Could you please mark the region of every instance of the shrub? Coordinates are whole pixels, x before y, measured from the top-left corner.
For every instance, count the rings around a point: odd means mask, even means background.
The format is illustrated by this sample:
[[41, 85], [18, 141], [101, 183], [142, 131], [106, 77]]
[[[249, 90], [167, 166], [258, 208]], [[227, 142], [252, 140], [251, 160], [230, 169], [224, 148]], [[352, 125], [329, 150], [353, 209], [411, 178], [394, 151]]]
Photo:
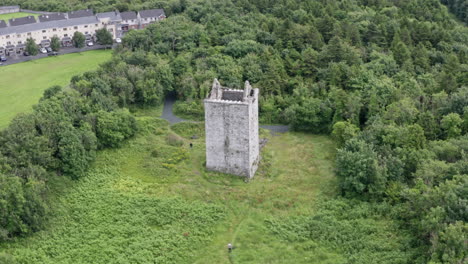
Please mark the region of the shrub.
[[189, 119], [192, 120], [197, 120], [199, 121], [204, 120], [204, 108], [202, 102], [198, 100], [199, 101], [179, 101], [175, 103], [173, 110], [175, 114], [183, 118]]
[[166, 140], [167, 144], [178, 147], [182, 146], [184, 143], [183, 139], [179, 136], [177, 134], [171, 133], [167, 135]]
[[97, 114], [96, 123], [96, 133], [101, 147], [117, 147], [121, 145], [125, 139], [127, 139], [135, 135], [137, 129], [136, 125], [136, 121], [134, 117], [126, 109], [113, 112], [109, 112], [101, 111]]

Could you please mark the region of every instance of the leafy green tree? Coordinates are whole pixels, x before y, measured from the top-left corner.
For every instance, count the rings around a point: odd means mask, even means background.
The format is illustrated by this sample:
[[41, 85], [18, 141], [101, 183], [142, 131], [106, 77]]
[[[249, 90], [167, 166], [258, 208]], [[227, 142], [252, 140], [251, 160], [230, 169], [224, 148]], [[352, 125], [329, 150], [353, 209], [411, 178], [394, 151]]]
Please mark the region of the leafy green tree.
[[112, 45], [113, 43], [113, 37], [111, 33], [105, 28], [103, 28], [96, 30], [96, 32], [97, 42], [102, 45]]
[[415, 49], [413, 53], [413, 61], [414, 65], [416, 68], [416, 72], [421, 74], [429, 70], [430, 66], [429, 54], [425, 46], [421, 43], [419, 43], [417, 47]]
[[61, 45], [60, 43], [60, 39], [56, 36], [54, 36], [51, 38], [51, 42], [50, 46], [53, 51], [57, 51], [56, 52], [60, 50]]
[[346, 121], [342, 121], [335, 123], [333, 126], [332, 132], [332, 136], [334, 137], [338, 144], [338, 146], [343, 146], [347, 140], [348, 140], [354, 137], [358, 134], [359, 130], [359, 128], [353, 124], [350, 123]]
[[10, 238], [16, 235], [26, 234], [37, 230], [42, 224], [42, 218], [45, 214], [46, 210], [46, 206], [41, 197], [44, 193], [45, 187], [43, 183], [36, 180], [32, 177], [27, 180], [22, 180], [21, 178], [11, 175], [0, 174], [0, 241]]
[[386, 181], [384, 170], [379, 167], [377, 153], [374, 151], [373, 146], [359, 139], [352, 139], [347, 141], [344, 147], [338, 151], [336, 161], [336, 172], [340, 181], [339, 185], [343, 193], [350, 195], [358, 196], [361, 195], [373, 197], [379, 197], [384, 192]]
[[440, 128], [434, 115], [428, 111], [426, 111], [418, 114], [417, 123], [424, 129], [424, 133], [425, 137], [429, 140], [436, 140], [440, 133]]
[[262, 49], [261, 45], [255, 41], [251, 40], [234, 40], [227, 44], [227, 45], [224, 50], [225, 53], [233, 57], [238, 58], [243, 57], [248, 54], [251, 53], [260, 53]]
[[0, 139], [0, 148], [2, 153], [5, 157], [8, 164], [12, 167], [16, 168], [27, 167], [32, 164], [42, 166], [45, 168], [56, 168], [56, 161], [53, 156], [54, 150], [50, 145], [49, 140], [44, 134], [38, 132], [38, 127], [36, 122], [36, 118], [34, 114], [20, 114], [13, 119], [10, 125], [6, 129], [2, 131]]
[[439, 232], [437, 241], [433, 241], [434, 248], [433, 250], [434, 252], [431, 256], [432, 263], [463, 263], [468, 256], [468, 247], [466, 244], [466, 235], [468, 232], [468, 224], [464, 221], [456, 221], [455, 223], [451, 223], [447, 225], [444, 229]]
[[125, 139], [132, 137], [136, 132], [136, 122], [134, 117], [126, 109], [121, 111], [113, 112], [106, 112], [102, 111], [97, 114], [96, 121], [96, 133], [99, 143], [101, 147], [117, 147], [121, 145]]
[[62, 164], [60, 167], [63, 172], [69, 175], [73, 178], [76, 179], [82, 176], [88, 167], [88, 160], [86, 151], [82, 143], [82, 141], [78, 132], [71, 128], [69, 128], [65, 131], [60, 134], [61, 138], [58, 144], [58, 155], [60, 159]]
[[411, 59], [411, 55], [409, 50], [405, 44], [406, 43], [400, 42], [398, 42], [392, 50], [395, 61], [401, 66], [406, 62], [410, 60]]
[[303, 50], [301, 54], [301, 58], [302, 62], [300, 65], [301, 76], [302, 75], [306, 77], [311, 77], [315, 75], [318, 71], [319, 69], [319, 53], [313, 49], [312, 48], [308, 48], [304, 50]]
[[463, 134], [467, 134], [468, 132], [468, 107], [467, 105], [464, 109], [463, 120], [462, 128], [462, 132]]
[[28, 38], [26, 42], [26, 50], [30, 55], [34, 56], [38, 54], [38, 47], [33, 38]]
[[51, 98], [57, 94], [62, 91], [62, 87], [58, 85], [55, 85], [48, 88], [44, 91], [43, 96], [41, 99], [42, 100], [50, 99]]
[[17, 263], [15, 259], [12, 255], [5, 253], [0, 253], [0, 263], [3, 264], [15, 264]]
[[388, 106], [384, 116], [385, 119], [392, 121], [399, 125], [410, 124], [414, 122], [417, 117], [418, 113], [418, 109], [414, 105], [412, 101], [408, 99], [404, 99], [397, 102], [393, 103]]
[[85, 37], [83, 33], [76, 31], [73, 36], [72, 39], [72, 40], [74, 47], [79, 48], [81, 48], [85, 47]]
[[444, 130], [446, 134], [447, 138], [451, 138], [459, 136], [461, 133], [461, 126], [463, 122], [463, 121], [457, 113], [450, 113], [442, 118], [441, 122], [441, 126]]
[[332, 112], [330, 108], [327, 103], [315, 98], [308, 98], [303, 100], [299, 103], [293, 105], [287, 108], [285, 112], [286, 117], [289, 122], [295, 130], [304, 131], [309, 131], [315, 133], [323, 133], [329, 131], [329, 123], [332, 117]]

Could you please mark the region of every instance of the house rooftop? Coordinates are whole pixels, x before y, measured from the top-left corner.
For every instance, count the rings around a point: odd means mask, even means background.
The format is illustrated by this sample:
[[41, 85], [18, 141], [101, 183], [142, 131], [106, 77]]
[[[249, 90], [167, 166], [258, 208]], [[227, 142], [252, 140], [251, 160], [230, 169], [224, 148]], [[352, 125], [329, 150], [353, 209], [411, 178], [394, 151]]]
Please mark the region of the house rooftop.
[[51, 21], [62, 20], [66, 19], [65, 13], [54, 13], [50, 14], [44, 14], [39, 16], [38, 18], [40, 22], [46, 22]]
[[37, 22], [34, 16], [25, 16], [27, 17], [13, 18], [9, 20], [9, 25], [12, 26], [17, 26], [29, 24], [35, 23]]
[[164, 10], [162, 9], [152, 9], [150, 10], [145, 10], [139, 11], [140, 16], [141, 18], [145, 18], [160, 17], [161, 15], [165, 15]]
[[94, 16], [93, 10], [91, 9], [87, 9], [83, 10], [71, 11], [67, 13], [69, 19], [75, 18], [79, 18], [84, 17]]
[[111, 12], [97, 13], [96, 15], [99, 19], [108, 18], [109, 18], [110, 21], [118, 21], [122, 20], [120, 13], [118, 11], [115, 11]]
[[137, 19], [137, 13], [133, 11], [126, 11], [128, 12], [124, 12], [120, 13], [120, 15], [123, 21], [124, 20], [128, 20]]

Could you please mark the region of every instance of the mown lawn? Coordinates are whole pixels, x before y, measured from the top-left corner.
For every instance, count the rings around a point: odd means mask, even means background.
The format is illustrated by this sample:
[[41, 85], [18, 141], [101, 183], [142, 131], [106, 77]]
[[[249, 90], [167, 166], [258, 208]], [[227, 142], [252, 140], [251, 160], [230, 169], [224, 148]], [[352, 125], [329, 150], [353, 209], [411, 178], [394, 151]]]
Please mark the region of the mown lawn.
[[[334, 144], [330, 137], [291, 132], [273, 136], [262, 130], [262, 137], [269, 137], [269, 142], [262, 152], [263, 160], [255, 178], [248, 184], [238, 177], [206, 171], [204, 167], [205, 157], [203, 123], [181, 123], [170, 127], [166, 121], [154, 117], [160, 115], [161, 109], [136, 111], [140, 129], [139, 135], [119, 149], [101, 151], [93, 167], [85, 177], [75, 182], [63, 178], [52, 181], [51, 217], [46, 229], [26, 238], [0, 245], [0, 252], [13, 255], [19, 263], [204, 263], [404, 263], [407, 259], [404, 236], [393, 222], [378, 214], [374, 215], [373, 209], [364, 203], [336, 200], [337, 183], [333, 172]], [[227, 243], [233, 243], [235, 248], [230, 254], [226, 248]], [[198, 139], [190, 139], [195, 134]], [[188, 146], [193, 142], [193, 150]]]
[[95, 69], [100, 64], [111, 58], [111, 50], [96, 50], [79, 53], [67, 54], [54, 57], [49, 57], [31, 61], [5, 66], [0, 66], [0, 129], [5, 128], [13, 117], [18, 113], [27, 112], [31, 110], [32, 105], [36, 104], [42, 95], [44, 90], [54, 85], [59, 85], [64, 86], [68, 84], [72, 76]]
[[24, 12], [18, 12], [16, 13], [0, 14], [0, 20], [4, 20], [6, 21], [13, 18], [16, 18], [28, 16], [33, 16], [38, 17], [39, 15], [40, 14], [36, 14]]

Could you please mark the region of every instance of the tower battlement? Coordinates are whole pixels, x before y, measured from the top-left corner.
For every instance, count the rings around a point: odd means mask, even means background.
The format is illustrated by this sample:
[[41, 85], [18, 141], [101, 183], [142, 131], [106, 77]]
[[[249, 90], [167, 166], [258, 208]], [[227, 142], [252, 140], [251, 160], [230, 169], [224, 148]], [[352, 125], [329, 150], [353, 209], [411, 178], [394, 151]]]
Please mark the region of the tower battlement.
[[209, 96], [204, 100], [205, 112], [206, 152], [206, 167], [211, 170], [252, 178], [257, 170], [259, 159], [258, 106], [259, 89], [253, 89], [247, 80], [243, 90], [229, 88], [221, 86], [217, 79], [215, 79]]

